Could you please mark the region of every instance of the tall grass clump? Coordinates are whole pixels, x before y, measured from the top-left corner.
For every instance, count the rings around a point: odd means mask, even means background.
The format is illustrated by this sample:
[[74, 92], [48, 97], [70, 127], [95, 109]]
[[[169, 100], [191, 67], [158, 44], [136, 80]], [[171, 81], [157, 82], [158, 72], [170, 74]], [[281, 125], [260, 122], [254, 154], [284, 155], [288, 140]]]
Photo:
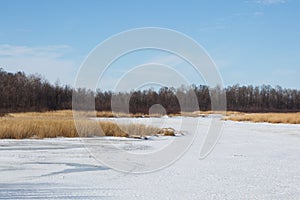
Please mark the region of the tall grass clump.
[[82, 137], [103, 136], [107, 136], [130, 137], [130, 135], [139, 135], [143, 136], [156, 134], [160, 129], [149, 126], [147, 126], [140, 124], [125, 124], [120, 126], [113, 122], [102, 122], [104, 121], [97, 122], [92, 120], [86, 119], [81, 119], [76, 121], [78, 126], [77, 127], [79, 130], [76, 129], [75, 123], [72, 117], [72, 111], [59, 111], [55, 112], [35, 113], [18, 113], [10, 114], [6, 116], [0, 118], [0, 139], [12, 139], [35, 138], [42, 138], [65, 137]]
[[240, 113], [242, 114], [233, 115], [226, 118], [226, 120], [239, 121], [248, 121], [258, 123], [258, 122], [277, 123], [296, 124], [300, 124], [300, 113], [257, 113], [245, 114]]

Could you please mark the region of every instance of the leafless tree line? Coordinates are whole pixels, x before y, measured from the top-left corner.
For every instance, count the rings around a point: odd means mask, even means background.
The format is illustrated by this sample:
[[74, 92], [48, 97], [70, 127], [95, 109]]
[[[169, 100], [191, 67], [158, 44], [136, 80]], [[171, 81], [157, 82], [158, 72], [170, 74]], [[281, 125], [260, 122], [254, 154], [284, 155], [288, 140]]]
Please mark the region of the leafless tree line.
[[[273, 87], [265, 85], [259, 87], [234, 85], [221, 90], [220, 88], [212, 88], [202, 85], [183, 86], [178, 88], [167, 87], [163, 87], [158, 90], [150, 89], [139, 91], [123, 92], [115, 93], [111, 91], [104, 91], [98, 90], [95, 92], [88, 89], [78, 89], [74, 90], [69, 86], [62, 86], [58, 84], [51, 84], [46, 80], [37, 75], [27, 75], [23, 72], [11, 73], [6, 72], [0, 68], [0, 113], [13, 112], [42, 111], [72, 109], [72, 94], [76, 92], [76, 96], [83, 99], [91, 96], [95, 101], [95, 109], [99, 111], [112, 111], [112, 99], [117, 99], [121, 102], [129, 104], [129, 113], [143, 113], [147, 114], [152, 105], [161, 104], [168, 113], [178, 113], [181, 111], [194, 111], [196, 107], [188, 106], [196, 104], [199, 105], [199, 109], [204, 111], [211, 110], [211, 92], [221, 92], [226, 93], [227, 101], [227, 110], [241, 111], [246, 112], [295, 112], [300, 111], [300, 90], [294, 89], [286, 89], [279, 86]], [[122, 112], [126, 112], [123, 106], [117, 106], [115, 111]]]

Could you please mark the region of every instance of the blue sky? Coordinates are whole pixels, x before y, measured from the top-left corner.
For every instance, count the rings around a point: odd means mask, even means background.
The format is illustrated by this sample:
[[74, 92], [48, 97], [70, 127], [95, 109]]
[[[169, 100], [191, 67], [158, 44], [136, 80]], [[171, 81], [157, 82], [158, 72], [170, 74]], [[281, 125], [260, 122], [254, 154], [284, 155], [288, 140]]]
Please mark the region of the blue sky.
[[[144, 27], [160, 27], [173, 29], [191, 37], [204, 47], [215, 62], [221, 74], [225, 85], [239, 84], [244, 85], [252, 84], [256, 85], [267, 84], [300, 89], [299, 77], [300, 71], [300, 1], [294, 0], [279, 0], [201, 1], [161, 1], [157, 0], [147, 1], [111, 1], [101, 0], [95, 1], [63, 0], [59, 1], [17, 0], [0, 0], [0, 66], [8, 71], [23, 71], [27, 73], [39, 73], [52, 82], [58, 80], [64, 84], [73, 84], [78, 70], [83, 60], [95, 46], [110, 36], [129, 29]], [[151, 60], [167, 60], [168, 55], [157, 52], [144, 52], [143, 54], [117, 63], [114, 70], [108, 71], [103, 89], [111, 88], [110, 81], [117, 78], [133, 64], [145, 62]], [[191, 77], [191, 82], [197, 84], [203, 83], [200, 79]]]

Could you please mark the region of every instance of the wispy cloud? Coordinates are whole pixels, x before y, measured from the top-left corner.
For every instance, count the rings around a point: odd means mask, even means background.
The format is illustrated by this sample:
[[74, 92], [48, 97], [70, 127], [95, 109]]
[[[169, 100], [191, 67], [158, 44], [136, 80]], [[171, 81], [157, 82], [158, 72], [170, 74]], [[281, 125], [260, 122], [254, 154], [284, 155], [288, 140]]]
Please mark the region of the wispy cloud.
[[72, 48], [70, 46], [64, 45], [47, 46], [39, 47], [17, 46], [4, 44], [3, 44], [1, 45], [0, 46], [0, 55], [3, 56], [9, 57], [22, 56], [22, 57], [27, 56], [39, 57], [40, 56], [46, 56], [54, 58], [57, 58], [63, 55]]
[[176, 66], [184, 63], [185, 61], [181, 58], [175, 55], [171, 54], [170, 55], [158, 56], [152, 58], [147, 61], [147, 63], [156, 63], [172, 66]]
[[226, 29], [226, 26], [224, 24], [220, 25], [222, 24], [218, 25], [206, 26], [200, 28], [199, 31], [202, 32], [214, 32], [224, 29]]
[[254, 12], [253, 15], [259, 17], [260, 16], [264, 16], [264, 12], [258, 11], [256, 12]]
[[33, 74], [37, 73], [43, 75], [47, 79], [53, 82], [59, 79], [61, 83], [68, 84], [73, 84], [75, 75], [75, 62], [70, 60], [65, 57], [67, 53], [71, 51], [71, 47], [66, 45], [46, 46], [37, 47], [23, 46], [18, 46], [6, 44], [2, 44], [0, 47], [0, 67], [4, 68], [5, 70], [14, 72], [17, 71], [23, 71], [26, 73]]
[[282, 4], [288, 2], [285, 0], [255, 0], [256, 3], [265, 5], [269, 5]]

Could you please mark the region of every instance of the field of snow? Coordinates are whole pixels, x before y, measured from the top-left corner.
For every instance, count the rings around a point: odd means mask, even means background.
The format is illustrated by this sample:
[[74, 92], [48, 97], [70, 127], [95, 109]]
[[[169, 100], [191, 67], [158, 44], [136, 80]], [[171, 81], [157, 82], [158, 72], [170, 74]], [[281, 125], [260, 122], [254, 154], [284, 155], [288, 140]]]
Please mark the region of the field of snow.
[[[260, 123], [241, 123], [228, 121], [224, 122], [222, 135], [213, 151], [207, 158], [199, 160], [200, 148], [203, 141], [203, 134], [209, 129], [210, 120], [206, 118], [201, 118], [199, 128], [200, 132], [192, 145], [182, 157], [171, 165], [160, 170], [150, 173], [135, 174], [119, 172], [98, 162], [88, 151], [80, 138], [31, 139], [19, 140], [0, 140], [0, 199], [134, 199], [280, 199], [300, 199], [300, 125], [280, 125]], [[105, 146], [109, 141], [121, 149], [134, 153], [150, 152], [169, 144], [173, 140], [181, 141], [188, 137], [191, 130], [187, 125], [183, 131], [184, 136], [172, 137], [152, 137], [147, 140], [142, 140], [119, 138], [88, 138], [83, 141]], [[135, 119], [135, 122], [178, 128], [180, 118], [168, 118], [166, 124], [162, 124], [162, 118], [149, 122], [150, 119]], [[127, 123], [127, 119], [117, 119], [121, 123]], [[192, 123], [195, 118], [187, 118]], [[100, 119], [104, 120], [115, 120], [113, 119]]]

